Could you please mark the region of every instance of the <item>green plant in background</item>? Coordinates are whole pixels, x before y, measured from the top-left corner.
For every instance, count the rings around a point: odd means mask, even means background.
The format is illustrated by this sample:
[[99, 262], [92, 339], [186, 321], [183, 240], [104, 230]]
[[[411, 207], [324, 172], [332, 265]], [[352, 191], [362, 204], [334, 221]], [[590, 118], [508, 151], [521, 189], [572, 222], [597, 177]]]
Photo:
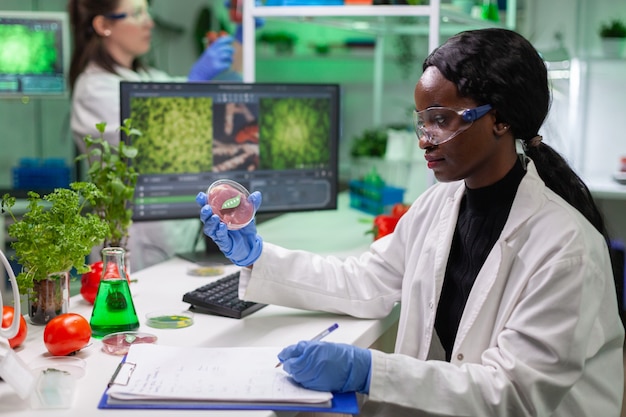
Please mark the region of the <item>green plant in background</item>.
[[600, 27], [599, 32], [600, 37], [605, 38], [626, 38], [626, 24], [622, 21], [618, 19], [614, 19], [607, 23], [602, 23]]
[[[134, 98], [131, 102], [131, 117], [134, 121], [134, 127], [143, 134], [133, 140], [133, 146], [138, 150], [138, 155], [134, 162], [137, 171], [143, 174], [149, 174], [154, 172], [175, 174], [182, 173], [212, 171], [213, 163], [210, 157], [213, 144], [213, 99], [205, 97], [166, 97], [162, 98], [154, 97]], [[188, 151], [193, 148], [193, 152]]]
[[297, 40], [297, 36], [290, 32], [281, 30], [273, 32], [265, 31], [258, 36], [258, 42], [262, 44], [266, 44], [274, 47], [276, 54], [285, 54], [293, 52], [293, 49]]
[[[90, 134], [84, 138], [88, 150], [86, 154], [79, 155], [76, 159], [78, 161], [86, 159], [88, 164], [87, 178], [101, 192], [94, 197], [93, 206], [94, 211], [106, 224], [108, 230], [105, 237], [104, 246], [126, 247], [129, 228], [132, 222], [132, 201], [138, 176], [136, 169], [127, 162], [137, 156], [137, 149], [133, 146], [128, 146], [122, 141], [117, 145], [110, 144], [103, 137], [106, 127], [106, 122], [96, 124], [97, 131], [101, 134], [101, 138], [93, 138]], [[132, 127], [131, 119], [126, 119], [120, 129], [127, 137], [133, 138], [141, 135], [140, 131]]]
[[353, 138], [351, 149], [351, 157], [382, 157], [385, 155], [388, 136], [387, 133], [387, 128], [379, 127], [365, 129], [360, 135]]
[[259, 135], [264, 140], [259, 144], [260, 164], [261, 169], [297, 169], [328, 166], [330, 162], [330, 154], [328, 146], [328, 139], [330, 135], [330, 101], [326, 99], [304, 99], [296, 98], [288, 99], [282, 98], [280, 99], [261, 99], [259, 105], [259, 112], [263, 115], [259, 129]]
[[17, 219], [11, 209], [17, 200], [6, 193], [2, 199], [2, 211], [9, 213], [14, 222], [8, 228], [8, 234], [15, 240], [10, 244], [15, 251], [15, 256], [23, 268], [16, 278], [20, 292], [24, 293], [33, 288], [35, 282], [48, 279], [50, 274], [69, 271], [74, 267], [78, 273], [88, 272], [90, 268], [85, 262], [87, 256], [95, 245], [101, 244], [107, 234], [107, 225], [102, 219], [90, 210], [102, 196], [102, 192], [92, 183], [84, 182], [75, 182], [70, 185], [70, 189], [58, 188], [43, 197], [34, 192], [29, 191], [27, 209], [21, 219]]
[[[415, 42], [417, 36], [410, 34], [400, 34], [395, 37], [395, 45], [397, 54], [395, 60], [400, 70], [401, 74], [404, 79], [417, 79], [417, 74], [413, 74], [414, 69], [416, 68], [417, 60], [417, 55], [415, 51], [416, 47]], [[418, 24], [417, 18], [413, 16], [401, 16], [397, 18], [399, 26], [414, 26]]]

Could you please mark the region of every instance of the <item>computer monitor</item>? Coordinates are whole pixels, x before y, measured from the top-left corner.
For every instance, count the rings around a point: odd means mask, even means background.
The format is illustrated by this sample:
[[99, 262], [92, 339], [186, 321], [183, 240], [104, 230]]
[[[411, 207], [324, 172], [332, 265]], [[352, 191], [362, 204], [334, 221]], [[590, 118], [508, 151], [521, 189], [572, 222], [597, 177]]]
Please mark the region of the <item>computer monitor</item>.
[[167, 82], [122, 82], [120, 88], [121, 121], [131, 118], [133, 127], [142, 132], [142, 136], [122, 139], [138, 148], [138, 156], [131, 162], [139, 173], [133, 207], [133, 221], [199, 218], [199, 208], [194, 200], [199, 191], [205, 191], [214, 180], [226, 178], [239, 182], [251, 192], [260, 191], [264, 196], [259, 215], [303, 211], [336, 209], [338, 189], [338, 145], [340, 133], [340, 87], [336, 84], [209, 83]]
[[62, 12], [4, 11], [0, 11], [0, 97], [9, 98], [20, 98], [25, 96], [44, 97], [65, 97], [69, 94], [66, 78], [68, 72], [69, 58], [69, 34], [68, 15]]

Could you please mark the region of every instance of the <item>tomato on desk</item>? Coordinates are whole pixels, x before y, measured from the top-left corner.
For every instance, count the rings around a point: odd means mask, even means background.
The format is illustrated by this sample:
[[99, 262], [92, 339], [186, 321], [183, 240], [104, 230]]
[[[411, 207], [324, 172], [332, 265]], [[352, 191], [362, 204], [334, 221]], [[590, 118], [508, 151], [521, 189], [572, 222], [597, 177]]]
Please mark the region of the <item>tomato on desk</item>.
[[50, 354], [57, 356], [63, 356], [72, 355], [87, 345], [91, 338], [92, 332], [89, 322], [81, 315], [74, 313], [65, 313], [52, 318], [46, 325], [43, 336], [45, 345]]
[[[20, 323], [18, 332], [13, 338], [9, 339], [9, 344], [12, 349], [19, 346], [25, 341], [27, 334], [27, 324], [23, 316], [19, 316]], [[14, 308], [11, 306], [3, 306], [2, 323], [2, 328], [6, 328], [10, 326], [13, 322], [14, 318]]]

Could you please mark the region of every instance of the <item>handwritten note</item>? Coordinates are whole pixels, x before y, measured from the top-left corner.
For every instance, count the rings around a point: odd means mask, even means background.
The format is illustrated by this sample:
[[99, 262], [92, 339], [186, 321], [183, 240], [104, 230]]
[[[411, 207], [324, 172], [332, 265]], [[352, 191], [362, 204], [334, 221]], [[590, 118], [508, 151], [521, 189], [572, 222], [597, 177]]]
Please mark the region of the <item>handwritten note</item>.
[[329, 402], [332, 397], [332, 393], [307, 390], [296, 383], [280, 368], [274, 368], [279, 348], [236, 347], [228, 348], [177, 347], [148, 344], [137, 344], [130, 347], [126, 360], [127, 364], [135, 364], [131, 371], [115, 379], [108, 391], [109, 397], [121, 400], [132, 400], [143, 399], [189, 401], [297, 403], [304, 404], [318, 404]]

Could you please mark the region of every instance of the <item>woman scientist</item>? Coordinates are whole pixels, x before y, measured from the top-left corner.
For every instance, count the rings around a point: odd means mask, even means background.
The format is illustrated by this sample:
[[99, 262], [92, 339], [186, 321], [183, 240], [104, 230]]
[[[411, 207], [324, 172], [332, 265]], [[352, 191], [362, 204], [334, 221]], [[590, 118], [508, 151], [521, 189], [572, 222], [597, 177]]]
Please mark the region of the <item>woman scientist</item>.
[[[368, 252], [345, 260], [285, 249], [262, 241], [253, 223], [238, 231], [228, 231], [205, 203], [206, 195], [198, 194], [204, 230], [236, 264], [243, 266], [240, 282], [241, 299], [368, 318], [384, 318], [399, 301], [401, 308], [395, 354], [329, 342], [303, 342], [284, 348], [278, 355], [286, 371], [303, 386], [318, 390], [355, 391], [367, 394], [361, 415], [400, 416], [619, 416], [622, 402], [624, 329], [617, 311], [616, 294], [603, 222], [586, 186], [551, 147], [537, 134], [549, 110], [550, 92], [545, 64], [527, 39], [507, 29], [484, 29], [456, 34], [428, 56], [415, 89], [415, 128], [428, 165], [439, 182], [423, 193], [398, 223], [395, 232], [372, 243]], [[261, 195], [252, 193], [253, 202], [260, 205]]]
[[[106, 139], [112, 143], [119, 141], [119, 81], [166, 81], [174, 79], [164, 72], [144, 65], [139, 58], [150, 50], [151, 42], [151, 35], [154, 23], [149, 13], [146, 0], [69, 0], [68, 9], [72, 27], [74, 45], [69, 76], [69, 80], [72, 91], [71, 127], [76, 144], [83, 153], [86, 147], [82, 138], [88, 134], [100, 136], [95, 127], [96, 123], [107, 122]], [[189, 81], [208, 81], [229, 69], [232, 63], [234, 51], [232, 36], [222, 36], [208, 47], [192, 67], [188, 75]]]
[[[149, 51], [154, 23], [149, 13], [146, 0], [69, 0], [68, 9], [72, 28], [74, 45], [69, 76], [69, 80], [72, 91], [71, 128], [74, 141], [80, 152], [85, 154], [86, 148], [83, 138], [87, 135], [100, 136], [96, 128], [97, 123], [106, 122], [107, 127], [103, 137], [110, 143], [117, 144], [121, 138], [118, 129], [120, 122], [120, 104], [119, 81], [165, 81], [174, 79], [166, 73], [142, 64], [140, 57]], [[180, 246], [174, 242], [185, 242], [197, 227], [197, 221], [171, 221], [159, 223], [149, 222], [136, 223], [132, 225], [128, 247], [132, 252], [132, 270], [138, 270], [170, 258]], [[209, 46], [191, 68], [188, 75], [189, 81], [206, 81], [212, 79], [230, 68], [233, 60], [233, 37], [224, 35]]]

